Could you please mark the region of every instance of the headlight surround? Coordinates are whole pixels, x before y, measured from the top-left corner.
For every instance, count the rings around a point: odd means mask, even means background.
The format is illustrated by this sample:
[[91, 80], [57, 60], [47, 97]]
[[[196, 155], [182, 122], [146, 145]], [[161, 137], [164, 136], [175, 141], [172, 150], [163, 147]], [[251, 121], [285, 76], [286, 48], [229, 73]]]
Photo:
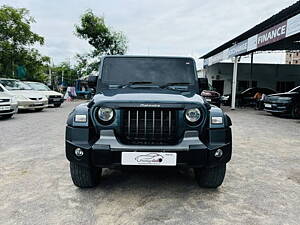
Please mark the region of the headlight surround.
[[101, 122], [105, 123], [109, 123], [114, 118], [114, 114], [115, 114], [113, 109], [112, 108], [104, 107], [100, 107], [98, 110], [97, 115], [98, 113], [98, 118]]
[[282, 101], [289, 101], [293, 99], [290, 97], [279, 97], [278, 99]]
[[11, 99], [11, 103], [16, 104], [17, 104], [17, 99], [14, 95]]
[[18, 100], [16, 101], [24, 101], [29, 99], [27, 98], [22, 95], [17, 95], [14, 97]]
[[185, 116], [186, 120], [190, 123], [194, 123], [198, 122], [201, 118], [201, 111], [197, 108], [193, 108], [191, 109], [187, 109], [185, 112]]

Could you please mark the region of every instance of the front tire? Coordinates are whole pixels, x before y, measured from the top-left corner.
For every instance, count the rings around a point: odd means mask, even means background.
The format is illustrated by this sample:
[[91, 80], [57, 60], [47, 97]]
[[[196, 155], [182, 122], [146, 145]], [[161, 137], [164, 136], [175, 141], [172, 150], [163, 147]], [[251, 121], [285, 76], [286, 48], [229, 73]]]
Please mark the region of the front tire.
[[75, 186], [82, 188], [91, 188], [97, 186], [99, 183], [102, 172], [102, 170], [101, 168], [89, 167], [82, 166], [78, 164], [71, 162], [70, 163], [70, 171], [72, 180]]
[[225, 176], [226, 170], [226, 164], [222, 165], [220, 165], [216, 167], [208, 168], [198, 168], [194, 169], [195, 173], [195, 176], [196, 180], [200, 187], [209, 188], [218, 188], [223, 182]]
[[13, 114], [8, 114], [10, 115], [3, 115], [2, 118], [5, 119], [9, 119], [13, 117]]
[[61, 106], [61, 103], [57, 103], [59, 104], [54, 104], [54, 107], [57, 108]]
[[40, 112], [44, 110], [44, 108], [39, 108], [34, 110], [36, 111], [34, 112]]
[[293, 119], [297, 119], [300, 118], [300, 105], [295, 105], [294, 107], [293, 105], [292, 112], [292, 117]]

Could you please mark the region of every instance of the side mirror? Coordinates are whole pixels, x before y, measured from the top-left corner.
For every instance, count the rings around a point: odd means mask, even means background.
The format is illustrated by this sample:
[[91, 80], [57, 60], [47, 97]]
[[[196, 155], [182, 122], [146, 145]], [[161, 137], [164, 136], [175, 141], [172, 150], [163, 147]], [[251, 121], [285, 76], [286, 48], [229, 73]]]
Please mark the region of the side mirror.
[[200, 93], [204, 90], [209, 90], [209, 86], [208, 79], [206, 78], [198, 78], [199, 91]]
[[97, 85], [98, 76], [94, 76], [92, 75], [88, 77], [88, 84], [89, 88], [95, 88]]

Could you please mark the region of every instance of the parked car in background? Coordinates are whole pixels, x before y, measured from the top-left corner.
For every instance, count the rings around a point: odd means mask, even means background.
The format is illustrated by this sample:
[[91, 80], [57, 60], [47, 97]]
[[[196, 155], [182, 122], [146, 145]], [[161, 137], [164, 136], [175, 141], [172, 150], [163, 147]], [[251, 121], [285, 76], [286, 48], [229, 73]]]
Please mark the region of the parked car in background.
[[[236, 102], [238, 107], [254, 106], [256, 105], [256, 101], [254, 98], [255, 94], [258, 93], [259, 93], [267, 95], [274, 94], [277, 92], [272, 89], [268, 88], [262, 88], [257, 87], [253, 88], [249, 88], [239, 93], [237, 93], [236, 98]], [[226, 95], [222, 96], [222, 103], [225, 105], [230, 105], [232, 97], [230, 93], [230, 95]]]
[[48, 98], [48, 105], [54, 105], [54, 107], [60, 107], [64, 100], [63, 94], [60, 93], [52, 90], [49, 87], [42, 83], [38, 82], [30, 82], [26, 81], [28, 82], [24, 82], [28, 85], [34, 90], [39, 92], [44, 95]]
[[265, 105], [265, 111], [272, 113], [274, 115], [279, 115], [288, 114], [292, 116], [294, 118], [300, 118], [300, 86], [297, 87], [289, 91], [284, 93], [280, 93], [267, 96], [265, 100], [264, 107]]
[[221, 105], [221, 96], [218, 92], [211, 90], [204, 90], [201, 92], [201, 96], [205, 98], [207, 102], [216, 106], [220, 107]]
[[4, 87], [0, 84], [0, 117], [5, 118], [11, 118], [18, 110], [18, 103], [15, 97], [7, 92]]
[[1, 83], [4, 89], [4, 90], [8, 92], [15, 97], [18, 103], [18, 109], [21, 110], [26, 110], [28, 109], [37, 111], [41, 111], [48, 106], [48, 100], [45, 95], [43, 95], [37, 91], [35, 91], [29, 86], [23, 82], [15, 79], [1, 78], [0, 79], [0, 85]]
[[205, 98], [207, 102], [213, 105], [220, 107], [221, 103], [221, 95], [217, 92], [214, 89], [209, 83], [207, 78], [198, 78], [198, 83], [200, 94], [201, 96]]

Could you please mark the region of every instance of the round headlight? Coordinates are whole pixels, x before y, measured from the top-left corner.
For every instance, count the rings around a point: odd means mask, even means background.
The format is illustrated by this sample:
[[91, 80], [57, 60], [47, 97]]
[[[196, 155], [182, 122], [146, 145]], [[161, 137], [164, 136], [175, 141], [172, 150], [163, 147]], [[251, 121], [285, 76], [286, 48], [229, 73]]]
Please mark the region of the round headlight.
[[114, 110], [110, 108], [102, 107], [98, 110], [98, 116], [100, 120], [104, 122], [108, 122], [113, 119], [114, 115]]
[[192, 109], [187, 109], [185, 113], [185, 116], [187, 120], [188, 121], [192, 123], [194, 123], [200, 120], [201, 116], [201, 113], [199, 109], [198, 108], [194, 108]]

